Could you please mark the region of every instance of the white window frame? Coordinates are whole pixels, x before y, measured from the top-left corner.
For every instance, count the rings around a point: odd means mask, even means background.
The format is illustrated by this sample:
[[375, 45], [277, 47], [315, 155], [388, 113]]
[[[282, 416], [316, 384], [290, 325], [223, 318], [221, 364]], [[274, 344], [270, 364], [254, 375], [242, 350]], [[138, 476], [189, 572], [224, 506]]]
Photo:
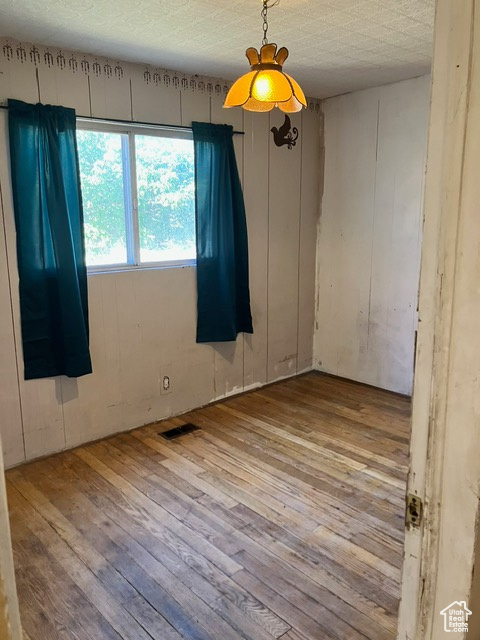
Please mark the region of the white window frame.
[[188, 259], [152, 262], [140, 262], [140, 245], [136, 170], [135, 155], [135, 135], [145, 135], [181, 139], [194, 140], [192, 131], [181, 128], [142, 124], [131, 122], [112, 122], [107, 120], [91, 119], [84, 117], [77, 117], [76, 124], [78, 130], [96, 131], [110, 133], [124, 134], [128, 137], [122, 139], [122, 152], [123, 166], [128, 168], [128, 176], [124, 171], [124, 194], [127, 262], [111, 264], [87, 266], [87, 273], [92, 274], [110, 272], [120, 272], [124, 271], [196, 266], [196, 258]]

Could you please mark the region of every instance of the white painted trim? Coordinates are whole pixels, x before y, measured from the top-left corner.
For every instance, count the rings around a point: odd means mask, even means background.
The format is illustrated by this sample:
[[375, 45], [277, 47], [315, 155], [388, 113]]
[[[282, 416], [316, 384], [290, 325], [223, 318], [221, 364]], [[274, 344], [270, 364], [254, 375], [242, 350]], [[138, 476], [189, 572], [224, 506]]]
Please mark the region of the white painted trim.
[[121, 137], [122, 157], [122, 173], [124, 200], [124, 212], [126, 241], [127, 263], [135, 265], [139, 263], [138, 219], [133, 216], [138, 216], [138, 212], [136, 188], [136, 184], [135, 163], [133, 159], [135, 158], [134, 139], [130, 131]]
[[[8, 510], [6, 497], [5, 480], [2, 449], [0, 440], [0, 606], [0, 635], [3, 640], [22, 640], [22, 632], [20, 620], [12, 553]], [[5, 628], [8, 635], [4, 638]]]
[[177, 268], [190, 267], [196, 267], [196, 259], [191, 260], [175, 261], [169, 261], [154, 263], [128, 264], [117, 264], [109, 265], [87, 266], [87, 275], [91, 275], [123, 272], [143, 270], [153, 270]]
[[141, 265], [140, 254], [140, 234], [138, 214], [138, 195], [137, 182], [136, 159], [135, 136], [134, 131], [130, 130], [128, 134], [128, 158], [126, 158], [129, 168], [129, 172], [128, 177], [129, 181], [130, 201], [126, 209], [126, 218], [129, 218], [126, 229], [127, 237], [127, 246], [129, 249], [129, 256], [133, 261], [134, 265]]
[[480, 479], [479, 409], [478, 364], [480, 360], [480, 342], [477, 326], [480, 309], [478, 289], [480, 279], [478, 207], [480, 188], [478, 177], [480, 121], [480, 0], [437, 0], [431, 107], [424, 215], [425, 219], [419, 310], [419, 323], [413, 407], [411, 455], [408, 491], [424, 499], [424, 529], [406, 531], [404, 564], [398, 636], [399, 640], [436, 640], [444, 634], [440, 611], [454, 600], [469, 602], [474, 555]]

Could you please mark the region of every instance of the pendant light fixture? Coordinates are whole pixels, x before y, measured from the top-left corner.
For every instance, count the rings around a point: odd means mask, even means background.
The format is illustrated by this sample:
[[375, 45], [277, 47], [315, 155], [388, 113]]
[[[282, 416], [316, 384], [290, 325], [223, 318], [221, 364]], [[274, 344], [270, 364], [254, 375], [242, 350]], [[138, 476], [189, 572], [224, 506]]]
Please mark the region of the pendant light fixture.
[[276, 107], [286, 113], [296, 112], [307, 106], [305, 95], [297, 82], [283, 71], [283, 65], [289, 54], [288, 49], [282, 46], [277, 52], [277, 44], [268, 44], [267, 33], [268, 28], [267, 13], [269, 8], [278, 4], [279, 0], [270, 5], [268, 0], [263, 0], [263, 6], [261, 14], [263, 18], [263, 38], [260, 53], [253, 47], [247, 49], [246, 56], [251, 66], [251, 71], [237, 79], [228, 92], [223, 107], [228, 108], [240, 106], [249, 111], [266, 112]]

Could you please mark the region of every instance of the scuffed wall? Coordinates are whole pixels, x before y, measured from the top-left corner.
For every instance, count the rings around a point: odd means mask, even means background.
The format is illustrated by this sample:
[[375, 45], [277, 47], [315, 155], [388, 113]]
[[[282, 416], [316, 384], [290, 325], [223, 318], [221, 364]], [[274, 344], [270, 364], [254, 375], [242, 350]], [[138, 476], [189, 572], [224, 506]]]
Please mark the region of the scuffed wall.
[[[284, 122], [282, 113], [253, 114], [237, 109], [223, 110], [222, 105], [228, 82], [2, 39], [0, 43], [0, 104], [10, 98], [75, 107], [78, 115], [188, 126], [194, 120], [231, 124], [246, 135], [235, 137], [236, 154], [244, 189], [249, 237], [251, 296], [255, 335], [238, 337], [237, 342], [202, 346], [195, 343], [196, 301], [195, 267], [187, 267], [89, 275], [91, 343], [94, 374], [76, 380], [63, 377], [25, 382], [23, 378], [14, 228], [8, 163], [7, 112], [0, 109], [0, 186], [1, 190], [0, 253], [0, 424], [7, 466], [189, 410], [219, 398], [310, 369], [312, 364], [315, 280], [315, 260], [320, 150], [320, 112], [318, 100], [309, 100], [309, 109], [292, 116], [292, 124], [299, 129], [300, 136], [294, 149], [274, 146], [269, 129]], [[171, 390], [163, 393], [160, 382], [164, 374], [171, 378]]]
[[325, 119], [325, 154], [324, 185], [317, 251], [317, 299], [314, 356], [314, 367], [326, 372], [409, 395], [412, 389], [420, 256], [422, 235], [422, 204], [429, 103], [430, 77], [425, 76], [326, 100], [322, 103]]

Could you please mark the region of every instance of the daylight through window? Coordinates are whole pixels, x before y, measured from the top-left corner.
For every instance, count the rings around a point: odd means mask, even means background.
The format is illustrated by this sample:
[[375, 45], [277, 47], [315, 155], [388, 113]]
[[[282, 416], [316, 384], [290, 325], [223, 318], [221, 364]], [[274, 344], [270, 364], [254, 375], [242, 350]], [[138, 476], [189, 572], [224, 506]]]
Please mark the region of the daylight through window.
[[194, 167], [193, 141], [190, 132], [179, 131], [150, 127], [79, 121], [77, 125], [77, 135], [84, 214], [84, 223], [87, 265], [90, 270], [112, 268], [192, 264], [195, 260]]

